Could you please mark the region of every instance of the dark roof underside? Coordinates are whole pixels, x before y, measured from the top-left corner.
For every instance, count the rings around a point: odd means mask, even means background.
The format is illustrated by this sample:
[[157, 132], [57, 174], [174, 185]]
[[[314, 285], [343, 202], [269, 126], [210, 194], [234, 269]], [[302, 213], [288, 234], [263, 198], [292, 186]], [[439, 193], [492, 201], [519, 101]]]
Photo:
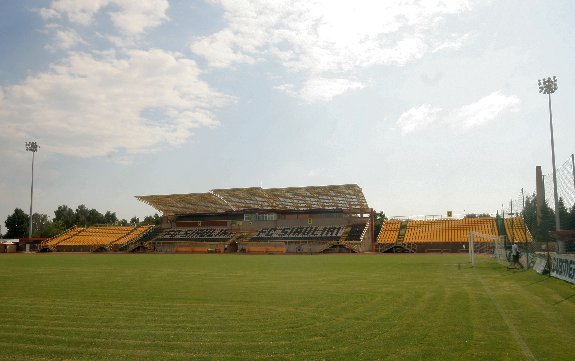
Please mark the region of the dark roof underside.
[[141, 201], [166, 214], [220, 213], [253, 210], [292, 210], [296, 211], [318, 209], [340, 209], [347, 212], [360, 213], [369, 213], [370, 210], [360, 187], [354, 184], [340, 185], [280, 188], [263, 189], [259, 187], [245, 188], [215, 189], [207, 193], [135, 196]]

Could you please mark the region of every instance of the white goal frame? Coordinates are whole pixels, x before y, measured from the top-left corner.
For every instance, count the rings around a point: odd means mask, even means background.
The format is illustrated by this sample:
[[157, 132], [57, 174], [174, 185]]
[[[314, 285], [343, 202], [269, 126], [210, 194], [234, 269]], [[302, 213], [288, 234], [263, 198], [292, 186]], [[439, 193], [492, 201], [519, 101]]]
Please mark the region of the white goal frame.
[[472, 231], [468, 233], [468, 251], [472, 267], [475, 267], [476, 261], [476, 254], [490, 254], [499, 261], [506, 261], [507, 259], [504, 246], [504, 236], [496, 236]]

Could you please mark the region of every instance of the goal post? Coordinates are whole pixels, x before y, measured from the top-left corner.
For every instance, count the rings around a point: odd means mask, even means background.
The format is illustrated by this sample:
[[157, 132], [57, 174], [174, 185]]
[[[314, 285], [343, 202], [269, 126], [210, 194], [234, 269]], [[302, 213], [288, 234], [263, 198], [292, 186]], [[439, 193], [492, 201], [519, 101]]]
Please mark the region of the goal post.
[[504, 236], [498, 236], [471, 231], [468, 234], [468, 251], [472, 267], [475, 267], [477, 254], [491, 255], [491, 256], [499, 261], [507, 261], [507, 258], [505, 249]]

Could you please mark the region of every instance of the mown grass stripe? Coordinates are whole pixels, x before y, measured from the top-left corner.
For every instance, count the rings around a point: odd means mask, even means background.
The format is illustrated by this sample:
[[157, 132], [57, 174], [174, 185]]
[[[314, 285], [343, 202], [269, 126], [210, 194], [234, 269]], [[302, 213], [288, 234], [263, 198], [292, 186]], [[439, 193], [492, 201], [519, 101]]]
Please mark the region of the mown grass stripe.
[[531, 360], [537, 360], [533, 354], [523, 338], [510, 319], [507, 314], [502, 308], [500, 304], [494, 297], [490, 289], [486, 284], [482, 277], [478, 274], [477, 278], [481, 284], [487, 295], [502, 319], [505, 323], [515, 341], [519, 346], [524, 356]]
[[[503, 267], [480, 257], [476, 270], [456, 265], [465, 263], [468, 257], [456, 255], [392, 256], [294, 256], [220, 257], [208, 255], [51, 255], [0, 258], [0, 273], [19, 275], [18, 279], [0, 279], [0, 300], [6, 312], [0, 315], [0, 337], [3, 341], [0, 359], [91, 360], [110, 359], [127, 361], [145, 359], [295, 360], [310, 359], [349, 360], [412, 360], [525, 359], [522, 349], [508, 346], [509, 330], [475, 275], [479, 273], [488, 284], [492, 293], [508, 316], [538, 360], [572, 360], [567, 346], [573, 344], [575, 306], [572, 287], [556, 280], [539, 282], [540, 276], [529, 272], [508, 274]], [[33, 349], [17, 348], [21, 344], [37, 344]]]

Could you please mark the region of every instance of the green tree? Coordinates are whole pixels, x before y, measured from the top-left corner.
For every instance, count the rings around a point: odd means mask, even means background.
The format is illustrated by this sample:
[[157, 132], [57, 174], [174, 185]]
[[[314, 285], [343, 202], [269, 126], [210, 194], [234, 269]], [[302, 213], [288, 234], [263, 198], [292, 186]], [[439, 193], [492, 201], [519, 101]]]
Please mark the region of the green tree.
[[379, 234], [384, 223], [387, 218], [384, 212], [380, 211], [381, 212], [375, 212], [374, 217], [374, 235], [376, 238]]
[[5, 222], [5, 224], [7, 231], [5, 237], [11, 239], [22, 238], [26, 238], [28, 230], [29, 222], [29, 217], [22, 209], [16, 208], [13, 213], [13, 214], [8, 216]]
[[104, 215], [104, 223], [107, 224], [116, 224], [118, 221], [117, 217], [115, 212], [113, 212], [107, 211]]
[[39, 234], [35, 237], [46, 238], [50, 238], [55, 236], [61, 233], [67, 229], [59, 222], [57, 221], [48, 221], [47, 223], [43, 224], [42, 228], [39, 232]]
[[575, 230], [575, 204], [574, 204], [569, 213], [569, 218], [565, 229], [574, 230]]
[[75, 215], [72, 209], [65, 205], [60, 205], [54, 212], [55, 216], [53, 221], [58, 223], [61, 227], [61, 228], [66, 229], [70, 228], [76, 224]]
[[523, 213], [525, 221], [535, 240], [541, 242], [554, 240], [549, 236], [549, 231], [555, 230], [554, 211], [548, 206], [547, 202], [544, 203], [541, 212], [541, 220], [539, 224], [537, 222], [536, 194], [533, 194], [525, 198], [525, 205]]
[[566, 207], [562, 198], [559, 198], [558, 207], [560, 221], [561, 229], [569, 229], [569, 227], [571, 215], [569, 211]]
[[540, 241], [554, 240], [549, 234], [549, 232], [555, 230], [555, 220], [554, 211], [548, 206], [546, 202], [545, 203], [542, 210], [541, 223], [538, 228], [537, 233]]
[[561, 229], [564, 230], [571, 230], [575, 229], [575, 205], [569, 209], [566, 207], [563, 199], [559, 198], [558, 208], [559, 208], [560, 221]]
[[32, 217], [32, 227], [33, 225], [32, 237], [41, 237], [42, 231], [47, 224], [51, 222], [46, 214], [34, 213]]
[[131, 218], [129, 223], [132, 225], [137, 225], [141, 222], [139, 222], [139, 218], [134, 216], [134, 217]]
[[162, 217], [157, 214], [154, 214], [154, 224], [157, 225], [161, 225], [163, 220]]
[[74, 220], [75, 225], [80, 226], [88, 226], [89, 213], [89, 209], [84, 205], [82, 204], [77, 207], [74, 213], [74, 217], [75, 221]]
[[105, 224], [105, 217], [99, 212], [95, 209], [88, 209], [84, 204], [78, 206], [75, 212], [75, 224], [79, 226], [88, 226], [100, 224]]
[[150, 225], [161, 225], [162, 221], [162, 217], [160, 217], [157, 213], [152, 216], [146, 216], [142, 222], [141, 223], [141, 224]]
[[100, 212], [95, 209], [91, 209], [88, 211], [87, 224], [87, 225], [91, 225], [104, 224], [105, 222], [105, 217]]

